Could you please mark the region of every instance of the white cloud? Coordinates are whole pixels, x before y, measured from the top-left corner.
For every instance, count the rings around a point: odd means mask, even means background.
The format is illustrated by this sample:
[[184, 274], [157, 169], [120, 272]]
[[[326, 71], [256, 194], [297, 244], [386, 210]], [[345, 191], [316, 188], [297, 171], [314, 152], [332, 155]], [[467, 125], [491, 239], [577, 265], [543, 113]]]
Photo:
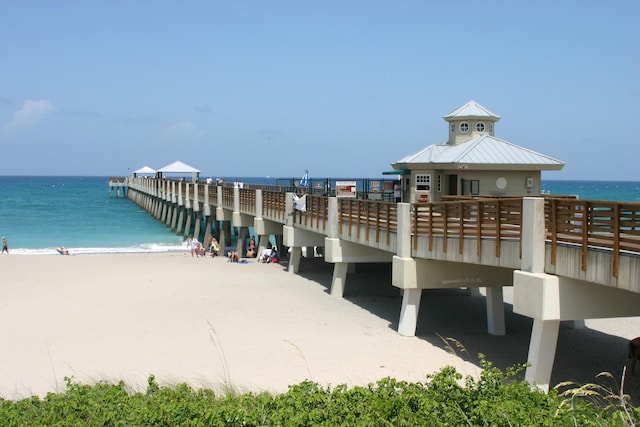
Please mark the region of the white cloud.
[[11, 121], [5, 124], [2, 129], [6, 131], [22, 127], [28, 127], [36, 124], [39, 122], [52, 112], [54, 108], [52, 104], [47, 100], [26, 100], [22, 106], [14, 115]]

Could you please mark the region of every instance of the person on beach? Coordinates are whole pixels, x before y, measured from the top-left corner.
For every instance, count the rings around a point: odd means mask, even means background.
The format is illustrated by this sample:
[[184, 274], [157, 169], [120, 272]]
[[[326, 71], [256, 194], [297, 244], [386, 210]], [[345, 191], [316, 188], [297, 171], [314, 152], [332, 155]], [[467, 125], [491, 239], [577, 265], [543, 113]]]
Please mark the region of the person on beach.
[[212, 257], [213, 257], [217, 256], [220, 250], [220, 247], [218, 242], [216, 238], [212, 236], [211, 237], [209, 243], [209, 252]]
[[196, 245], [195, 249], [196, 257], [205, 257], [205, 250], [204, 248], [200, 242], [196, 240]]
[[278, 253], [277, 248], [276, 246], [273, 246], [271, 250], [270, 258], [269, 262], [275, 263], [279, 263], [279, 257]]
[[2, 254], [6, 253], [9, 254], [8, 245], [8, 243], [6, 237], [3, 236], [2, 239], [3, 248], [2, 249]]
[[198, 246], [199, 242], [193, 235], [189, 235], [189, 236], [186, 241], [187, 242], [187, 246], [191, 251], [192, 258], [194, 255], [195, 257], [196, 250]]
[[240, 261], [240, 258], [237, 252], [233, 251], [232, 250], [229, 254], [229, 258], [228, 262], [236, 262], [236, 263]]
[[255, 257], [257, 254], [257, 249], [256, 245], [255, 236], [252, 236], [250, 241], [249, 244], [249, 248], [247, 254], [247, 256], [251, 257]]
[[57, 250], [59, 254], [64, 255], [70, 255], [69, 250], [64, 248], [64, 246], [62, 246], [55, 249]]

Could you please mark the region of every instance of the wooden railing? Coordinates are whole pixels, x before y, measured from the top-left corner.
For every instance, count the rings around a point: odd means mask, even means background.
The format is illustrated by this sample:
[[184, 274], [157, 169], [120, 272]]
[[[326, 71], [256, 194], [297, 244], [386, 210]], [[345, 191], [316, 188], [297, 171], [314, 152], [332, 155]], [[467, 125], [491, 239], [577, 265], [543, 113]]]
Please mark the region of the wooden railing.
[[486, 199], [418, 204], [413, 205], [412, 223], [413, 247], [417, 249], [418, 235], [427, 235], [429, 243], [429, 251], [433, 250], [433, 237], [438, 236], [443, 237], [443, 252], [447, 251], [448, 237], [458, 237], [458, 252], [463, 253], [465, 237], [474, 238], [477, 254], [481, 253], [481, 240], [485, 238], [496, 239], [495, 252], [496, 257], [500, 257], [500, 242], [504, 239], [521, 239], [522, 198], [493, 198]]
[[306, 204], [305, 211], [295, 210], [294, 208], [294, 224], [297, 224], [318, 229], [323, 231], [326, 230], [328, 215], [328, 197], [320, 196], [306, 195]]
[[[618, 277], [620, 254], [640, 255], [640, 203], [582, 200], [569, 197], [545, 196], [545, 223], [548, 243], [551, 247], [550, 262], [556, 264], [558, 247], [563, 245], [574, 246], [582, 251], [582, 271], [588, 269], [588, 250], [607, 250], [613, 253], [613, 276]], [[417, 249], [419, 236], [428, 238], [428, 249], [433, 250], [434, 237], [443, 237], [443, 251], [447, 252], [448, 238], [457, 238], [458, 252], [462, 254], [465, 244], [474, 244], [479, 256], [482, 250], [482, 239], [492, 239], [496, 240], [495, 255], [500, 256], [501, 240], [521, 241], [522, 197], [506, 198], [493, 197], [472, 199], [465, 197], [457, 197], [447, 201], [412, 205], [411, 224], [413, 248]], [[353, 198], [338, 198], [338, 219], [341, 235], [345, 225], [350, 238], [354, 232], [357, 239], [363, 238], [379, 243], [382, 232], [386, 232], [386, 245], [390, 244], [391, 232], [397, 232], [397, 205], [392, 202], [376, 201]], [[307, 194], [306, 212], [294, 211], [294, 222], [326, 231], [328, 217], [328, 198], [324, 196]], [[274, 191], [263, 190], [263, 217], [284, 223], [286, 216], [286, 193], [279, 188]], [[251, 188], [240, 189], [240, 210], [248, 213], [255, 212], [255, 190]], [[222, 186], [222, 206], [228, 209], [234, 209], [234, 189], [229, 186]], [[193, 194], [186, 194], [186, 182], [177, 182], [174, 192], [178, 193], [181, 186], [184, 198], [193, 198]], [[213, 184], [209, 188], [210, 199], [216, 200], [217, 187]], [[200, 200], [204, 199], [204, 185], [199, 186]], [[520, 256], [523, 249], [520, 242]], [[115, 182], [118, 177], [111, 177]]]
[[248, 189], [239, 189], [239, 193], [240, 211], [244, 213], [255, 214], [256, 210], [256, 194], [255, 190]]
[[263, 203], [263, 217], [270, 219], [275, 219], [284, 222], [286, 214], [286, 193], [269, 191], [262, 191]]
[[338, 218], [340, 229], [340, 233], [343, 233], [343, 225], [348, 226], [348, 236], [352, 236], [352, 229], [351, 225], [356, 225], [356, 238], [361, 239], [361, 227], [365, 230], [365, 239], [370, 240], [373, 238], [376, 243], [380, 243], [380, 231], [387, 231], [385, 244], [390, 245], [390, 232], [397, 232], [397, 204], [392, 202], [379, 202], [349, 198], [343, 199], [338, 199]]
[[588, 260], [588, 249], [593, 248], [603, 248], [613, 251], [613, 275], [618, 278], [619, 260], [620, 252], [640, 253], [640, 203], [625, 203], [602, 201], [587, 201], [549, 198], [545, 202], [545, 215], [547, 234], [547, 238], [551, 243], [551, 261], [555, 266], [558, 244], [575, 245], [582, 247], [582, 270], [586, 272]]
[[232, 187], [222, 187], [222, 206], [226, 208], [233, 209], [234, 207], [234, 188]]

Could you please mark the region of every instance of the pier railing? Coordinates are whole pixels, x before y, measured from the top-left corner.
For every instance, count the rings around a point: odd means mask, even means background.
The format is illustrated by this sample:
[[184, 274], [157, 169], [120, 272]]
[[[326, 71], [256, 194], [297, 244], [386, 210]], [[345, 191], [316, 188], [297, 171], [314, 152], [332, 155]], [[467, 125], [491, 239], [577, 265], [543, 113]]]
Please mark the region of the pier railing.
[[619, 258], [620, 252], [640, 253], [640, 203], [625, 203], [602, 201], [589, 201], [549, 198], [545, 202], [545, 217], [548, 240], [551, 241], [551, 261], [555, 266], [558, 244], [580, 246], [583, 253], [581, 267], [584, 272], [587, 268], [589, 249], [604, 249], [613, 251], [613, 276], [618, 277]]
[[301, 225], [307, 228], [316, 229], [322, 231], [326, 231], [328, 218], [328, 197], [322, 196], [306, 195], [306, 204], [305, 211], [295, 210], [295, 208], [293, 214], [294, 220], [294, 224]]
[[[373, 241], [378, 244], [382, 233], [385, 237], [385, 244], [390, 245], [390, 239], [391, 233], [397, 233], [397, 204], [392, 202], [382, 202], [349, 198], [338, 199], [338, 210], [339, 232], [358, 239], [364, 238], [368, 241]], [[346, 230], [342, 229], [345, 225]]]
[[495, 253], [496, 257], [500, 256], [500, 242], [505, 239], [521, 239], [522, 198], [491, 198], [485, 199], [414, 204], [412, 220], [413, 248], [417, 249], [418, 241], [417, 236], [424, 235], [428, 237], [428, 250], [432, 252], [434, 244], [434, 237], [438, 236], [443, 238], [443, 252], [448, 251], [448, 237], [458, 237], [458, 252], [463, 253], [465, 242], [476, 245], [476, 251], [479, 256], [481, 252], [481, 241], [488, 238], [496, 240]]
[[286, 215], [286, 193], [273, 191], [262, 191], [263, 204], [262, 209], [263, 217], [267, 219], [284, 223]]
[[[590, 250], [603, 250], [612, 253], [612, 274], [617, 278], [621, 255], [640, 256], [640, 203], [582, 200], [571, 197], [545, 196], [545, 224], [551, 264], [556, 265], [559, 246], [567, 246], [581, 250], [581, 270], [587, 271]], [[480, 256], [483, 240], [495, 239], [495, 256], [500, 257], [501, 241], [521, 241], [522, 207], [522, 198], [481, 197], [472, 199], [467, 197], [455, 197], [441, 202], [412, 204], [411, 224], [412, 246], [415, 251], [418, 246], [418, 238], [427, 239], [429, 252], [434, 249], [434, 238], [441, 238], [443, 252], [453, 241], [457, 246], [457, 251], [462, 254], [466, 245], [475, 245], [475, 251]], [[358, 241], [389, 244], [393, 233], [397, 233], [397, 205], [393, 202], [369, 200], [357, 198], [338, 198], [338, 221], [340, 234]], [[321, 231], [326, 231], [328, 219], [328, 197], [322, 195], [306, 194], [306, 212], [294, 211], [294, 224]], [[284, 223], [286, 218], [286, 193], [279, 187], [273, 191], [262, 189], [262, 212], [265, 219]], [[255, 190], [248, 186], [240, 190], [240, 210], [247, 213], [255, 212], [256, 195]], [[234, 187], [222, 186], [222, 207], [234, 210]], [[153, 191], [154, 186], [148, 181], [127, 177], [126, 182], [144, 191]], [[181, 192], [186, 199], [196, 195], [187, 193], [187, 182], [177, 182], [174, 187], [167, 187], [168, 191]], [[209, 202], [217, 199], [217, 185], [209, 185]], [[204, 201], [204, 188], [206, 184], [198, 185], [199, 199]], [[110, 183], [122, 183], [126, 178], [110, 177]], [[189, 185], [189, 189], [193, 194], [194, 185]]]

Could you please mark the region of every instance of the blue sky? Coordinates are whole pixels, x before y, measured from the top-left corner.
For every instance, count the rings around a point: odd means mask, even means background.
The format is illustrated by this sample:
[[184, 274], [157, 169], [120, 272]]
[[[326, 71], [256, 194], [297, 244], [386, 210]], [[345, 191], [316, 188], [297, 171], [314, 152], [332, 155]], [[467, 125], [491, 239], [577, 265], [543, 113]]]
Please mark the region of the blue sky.
[[495, 127], [495, 136], [566, 162], [563, 171], [544, 173], [546, 179], [640, 180], [640, 25], [640, 2], [636, 0], [604, 1], [384, 1], [326, 0], [184, 1], [23, 1], [0, 4], [0, 156], [3, 175], [126, 175], [145, 164], [157, 169], [178, 159], [202, 170], [205, 176], [299, 176], [307, 169], [312, 177], [378, 177], [394, 160], [447, 139], [447, 126], [442, 117], [472, 99], [502, 117]]

